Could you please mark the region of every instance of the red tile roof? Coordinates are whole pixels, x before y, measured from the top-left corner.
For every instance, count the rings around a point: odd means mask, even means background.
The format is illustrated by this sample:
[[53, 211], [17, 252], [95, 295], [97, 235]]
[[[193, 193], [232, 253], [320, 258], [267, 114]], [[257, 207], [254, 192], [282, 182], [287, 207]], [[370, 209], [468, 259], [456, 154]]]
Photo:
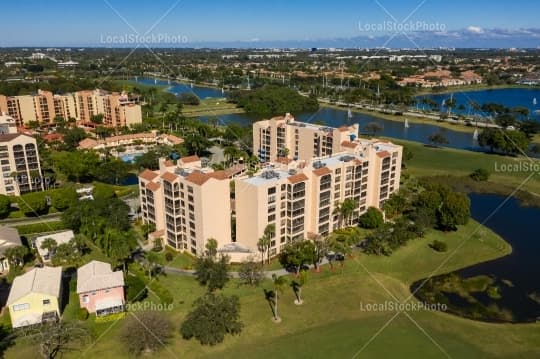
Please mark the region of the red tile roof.
[[277, 157], [275, 161], [275, 162], [283, 164], [288, 164], [294, 160], [284, 157]]
[[308, 178], [305, 174], [301, 173], [302, 174], [299, 174], [288, 177], [288, 181], [293, 184], [300, 182], [302, 182], [308, 180]]
[[170, 172], [166, 172], [160, 177], [162, 178], [169, 182], [174, 182], [178, 177], [178, 176]]
[[140, 175], [139, 173], [139, 177], [140, 177], [148, 181], [151, 181], [157, 177], [158, 177], [158, 174], [150, 170], [146, 169]]
[[200, 161], [200, 159], [197, 155], [193, 155], [193, 156], [184, 157], [180, 158], [180, 161], [183, 163], [190, 163]]
[[157, 183], [153, 182], [149, 182], [146, 186], [146, 188], [152, 191], [153, 192], [157, 191], [160, 187], [161, 186]]
[[191, 173], [186, 177], [186, 180], [195, 184], [200, 185], [204, 184], [207, 180], [211, 178], [211, 177], [206, 174], [203, 173], [198, 171], [195, 171]]
[[392, 155], [387, 151], [383, 151], [381, 152], [377, 152], [377, 156], [381, 158], [387, 157]]
[[356, 143], [354, 143], [350, 141], [343, 141], [341, 144], [341, 146], [351, 148], [355, 148], [359, 145]]
[[221, 171], [217, 171], [209, 173], [206, 175], [212, 178], [220, 180], [224, 180], [229, 178], [229, 173], [225, 170], [219, 170]]
[[330, 169], [327, 167], [323, 167], [318, 169], [313, 170], [313, 173], [317, 176], [322, 176], [331, 173]]

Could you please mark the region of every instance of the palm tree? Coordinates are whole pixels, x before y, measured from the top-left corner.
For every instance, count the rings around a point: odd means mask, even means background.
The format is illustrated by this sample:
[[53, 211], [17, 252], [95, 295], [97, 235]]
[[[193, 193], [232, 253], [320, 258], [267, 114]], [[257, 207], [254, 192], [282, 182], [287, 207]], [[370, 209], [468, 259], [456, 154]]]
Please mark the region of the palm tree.
[[356, 202], [352, 199], [349, 198], [340, 203], [337, 203], [335, 208], [334, 210], [334, 214], [338, 214], [339, 218], [339, 228], [342, 228], [344, 221], [347, 225], [350, 224], [350, 218], [353, 214], [355, 209], [356, 209]]
[[274, 289], [274, 298], [273, 305], [274, 303], [274, 308], [273, 315], [274, 313], [273, 321], [277, 323], [281, 322], [281, 318], [278, 315], [278, 294], [284, 293], [283, 292], [283, 291], [287, 283], [287, 280], [285, 276], [278, 276], [274, 274], [273, 273], [272, 278]]
[[47, 250], [49, 258], [52, 258], [56, 249], [58, 245], [56, 241], [57, 240], [55, 240], [51, 238], [45, 238], [42, 243], [41, 245], [41, 249]]
[[6, 249], [4, 254], [10, 264], [18, 266], [24, 264], [24, 258], [28, 252], [28, 251], [27, 247], [20, 245], [22, 246], [18, 246], [10, 247]]
[[238, 154], [238, 150], [233, 146], [228, 146], [224, 149], [223, 153], [226, 158], [228, 163], [231, 164], [237, 156]]
[[266, 245], [267, 259], [268, 265], [270, 262], [270, 249], [272, 240], [275, 236], [275, 232], [276, 232], [275, 228], [275, 224], [269, 224], [265, 227], [263, 236], [266, 237], [265, 243]]
[[267, 236], [263, 235], [258, 241], [257, 243], [257, 247], [259, 251], [261, 254], [261, 265], [264, 266], [264, 260], [265, 254], [269, 246], [270, 240]]
[[302, 305], [303, 303], [302, 297], [301, 295], [302, 291], [302, 287], [306, 284], [307, 280], [307, 271], [303, 270], [302, 269], [296, 279], [292, 281], [291, 286], [292, 287], [295, 294], [296, 298], [294, 302], [297, 305]]

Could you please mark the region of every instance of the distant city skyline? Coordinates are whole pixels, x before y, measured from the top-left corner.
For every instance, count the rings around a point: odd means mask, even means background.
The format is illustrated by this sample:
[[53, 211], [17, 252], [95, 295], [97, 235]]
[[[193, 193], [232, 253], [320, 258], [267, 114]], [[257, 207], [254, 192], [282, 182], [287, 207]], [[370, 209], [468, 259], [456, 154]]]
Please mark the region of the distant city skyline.
[[345, 0], [337, 1], [277, 0], [266, 2], [240, 0], [234, 1], [192, 1], [165, 0], [158, 2], [115, 0], [99, 0], [88, 2], [28, 0], [24, 2], [6, 2], [3, 7], [1, 47], [54, 47], [69, 46], [112, 47], [131, 47], [147, 45], [154, 47], [383, 47], [405, 48], [448, 47], [519, 47], [535, 48], [540, 46], [540, 28], [535, 11], [526, 11], [532, 4], [525, 0], [504, 1], [473, 1], [457, 0], [450, 2], [432, 1], [406, 1], [388, 0], [358, 1]]

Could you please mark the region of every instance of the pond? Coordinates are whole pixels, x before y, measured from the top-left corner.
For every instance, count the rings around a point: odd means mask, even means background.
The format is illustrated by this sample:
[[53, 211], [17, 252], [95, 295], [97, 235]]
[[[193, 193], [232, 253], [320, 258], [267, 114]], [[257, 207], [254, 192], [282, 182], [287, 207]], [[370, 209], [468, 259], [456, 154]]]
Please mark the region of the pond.
[[[492, 216], [493, 211], [505, 201], [505, 197], [499, 195], [485, 194], [470, 194], [471, 204], [471, 216], [480, 223], [485, 221], [485, 225], [506, 240], [511, 245], [513, 250], [511, 254], [501, 258], [479, 264], [453, 272], [466, 281], [472, 278], [480, 279], [484, 276], [489, 277], [492, 289], [496, 288], [496, 295], [485, 291], [475, 293], [474, 298], [485, 308], [492, 308], [496, 306], [501, 310], [511, 314], [514, 322], [528, 322], [540, 319], [540, 267], [539, 263], [540, 253], [540, 228], [538, 224], [540, 217], [540, 208], [534, 207], [521, 207], [517, 198], [511, 198]], [[447, 293], [446, 299], [450, 305], [462, 309], [465, 313], [473, 305], [454, 293]], [[421, 281], [417, 281], [411, 288], [416, 288]]]
[[224, 98], [226, 95], [219, 89], [199, 86], [193, 85], [192, 88], [190, 84], [180, 83], [172, 81], [148, 78], [139, 78], [136, 80], [131, 81], [145, 85], [151, 85], [168, 86], [166, 91], [178, 95], [184, 93], [193, 93], [201, 99], [214, 98]]

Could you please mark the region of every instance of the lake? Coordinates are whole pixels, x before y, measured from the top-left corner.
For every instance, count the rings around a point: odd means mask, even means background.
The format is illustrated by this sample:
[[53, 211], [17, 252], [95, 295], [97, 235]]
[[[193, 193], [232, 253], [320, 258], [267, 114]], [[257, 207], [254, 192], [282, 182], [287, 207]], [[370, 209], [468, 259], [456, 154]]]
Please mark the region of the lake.
[[[474, 101], [481, 105], [487, 103], [497, 103], [510, 108], [520, 106], [528, 108], [530, 113], [530, 117], [540, 121], [540, 112], [536, 113], [534, 112], [540, 110], [540, 88], [509, 88], [507, 89], [493, 89], [477, 91], [466, 91], [441, 94], [434, 94], [418, 96], [418, 100], [424, 97], [432, 98], [440, 107], [443, 102], [447, 100], [452, 96], [456, 101], [456, 106], [451, 112], [465, 114], [475, 114], [469, 105], [470, 100]], [[457, 107], [462, 104], [465, 108], [460, 110]], [[420, 102], [417, 107], [422, 108], [422, 104]], [[537, 99], [537, 104], [534, 104], [534, 99]], [[444, 106], [441, 110], [445, 111]]]
[[[538, 223], [540, 216], [540, 208], [534, 207], [521, 207], [517, 198], [511, 198], [492, 216], [493, 211], [505, 200], [504, 196], [488, 194], [470, 194], [472, 218], [481, 223], [485, 221], [484, 225], [495, 232], [511, 244], [513, 250], [511, 254], [501, 258], [471, 266], [454, 272], [463, 278], [469, 278], [481, 275], [486, 275], [494, 279], [494, 285], [499, 288], [500, 299], [494, 299], [483, 293], [474, 294], [474, 298], [487, 307], [495, 304], [502, 310], [511, 312], [516, 322], [526, 322], [533, 321], [540, 317], [540, 266], [538, 261], [540, 256], [540, 230]], [[465, 299], [456, 294], [450, 293], [445, 296], [454, 307], [472, 306]], [[530, 297], [536, 293], [537, 302]], [[418, 281], [411, 288], [415, 288], [422, 281]]]
[[134, 80], [131, 82], [146, 85], [152, 85], [167, 86], [166, 91], [178, 95], [184, 93], [193, 93], [197, 95], [200, 99], [215, 98], [224, 98], [225, 96], [220, 89], [205, 87], [197, 86], [195, 85], [192, 87], [188, 84], [171, 81], [170, 83], [166, 80], [155, 79], [149, 78], [140, 78], [136, 81]]
[[[394, 121], [376, 118], [365, 114], [353, 113], [353, 117], [349, 120], [346, 110], [325, 107], [321, 107], [316, 113], [308, 113], [300, 114], [295, 116], [297, 120], [315, 123], [319, 123], [335, 127], [359, 123], [362, 133], [367, 124], [374, 122], [378, 124], [382, 127], [382, 131], [376, 134], [388, 137], [419, 142], [426, 144], [430, 143], [427, 137], [442, 130], [437, 125], [409, 123], [409, 128], [405, 128], [404, 122]], [[468, 133], [450, 130], [442, 129], [446, 138], [450, 141], [447, 147], [477, 151], [481, 151], [485, 150], [474, 141], [472, 133]], [[217, 116], [223, 124], [236, 123], [246, 126], [250, 125], [255, 121], [262, 119], [261, 117], [251, 116], [244, 114], [229, 114]], [[200, 118], [204, 121], [208, 119], [205, 117]]]

